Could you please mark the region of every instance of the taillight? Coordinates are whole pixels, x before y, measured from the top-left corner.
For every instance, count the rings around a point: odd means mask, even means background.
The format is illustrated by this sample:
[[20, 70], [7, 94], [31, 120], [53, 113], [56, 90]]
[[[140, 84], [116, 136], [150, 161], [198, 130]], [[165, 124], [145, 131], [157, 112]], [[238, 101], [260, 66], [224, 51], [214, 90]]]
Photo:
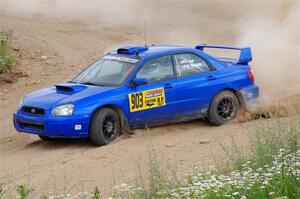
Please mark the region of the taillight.
[[250, 78], [253, 83], [254, 83], [254, 75], [251, 68], [249, 68], [247, 74], [248, 72], [248, 77]]

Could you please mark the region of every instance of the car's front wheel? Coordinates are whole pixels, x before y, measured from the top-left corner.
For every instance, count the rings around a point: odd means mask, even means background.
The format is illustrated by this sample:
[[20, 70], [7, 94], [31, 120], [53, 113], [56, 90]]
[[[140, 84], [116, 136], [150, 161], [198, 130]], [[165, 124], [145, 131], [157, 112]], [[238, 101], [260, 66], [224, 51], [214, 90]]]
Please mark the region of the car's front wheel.
[[212, 102], [208, 111], [208, 118], [209, 122], [213, 125], [219, 126], [224, 124], [234, 119], [237, 115], [239, 111], [240, 107], [238, 99], [233, 92], [229, 91], [230, 90], [226, 90], [221, 92], [216, 96], [215, 96]]
[[96, 112], [93, 117], [91, 122], [90, 131], [90, 137], [92, 142], [98, 146], [106, 145], [110, 143], [115, 140], [118, 136], [120, 131], [120, 123], [119, 118], [117, 114], [113, 109], [109, 108], [104, 108], [97, 111]]

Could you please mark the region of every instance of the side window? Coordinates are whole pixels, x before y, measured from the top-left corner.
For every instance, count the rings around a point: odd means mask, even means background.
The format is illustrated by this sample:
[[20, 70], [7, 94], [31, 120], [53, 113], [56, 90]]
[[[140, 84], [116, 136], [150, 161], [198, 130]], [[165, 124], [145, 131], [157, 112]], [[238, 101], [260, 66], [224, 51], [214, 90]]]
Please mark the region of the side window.
[[186, 53], [182, 54], [175, 54], [174, 57], [175, 66], [177, 74], [177, 77], [182, 77], [195, 75], [203, 73], [210, 71], [210, 69], [206, 62], [198, 56], [190, 53]]
[[171, 56], [169, 54], [168, 56], [164, 56], [152, 59], [144, 64], [141, 69], [137, 74], [136, 77], [139, 78], [146, 78], [148, 83], [153, 83], [163, 81], [170, 79], [171, 79], [174, 77], [172, 64]]

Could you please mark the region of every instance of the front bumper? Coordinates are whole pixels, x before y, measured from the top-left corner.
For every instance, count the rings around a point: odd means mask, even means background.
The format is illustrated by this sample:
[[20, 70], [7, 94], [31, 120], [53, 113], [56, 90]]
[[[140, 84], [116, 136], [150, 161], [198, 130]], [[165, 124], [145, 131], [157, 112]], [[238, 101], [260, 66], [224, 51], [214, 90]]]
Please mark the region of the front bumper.
[[35, 116], [26, 114], [19, 111], [13, 114], [13, 120], [14, 126], [17, 131], [32, 134], [47, 136], [51, 137], [64, 138], [83, 137], [87, 137], [89, 133], [88, 134], [89, 126], [89, 119], [88, 115], [75, 115], [63, 117], [53, 117], [49, 115], [41, 116]]

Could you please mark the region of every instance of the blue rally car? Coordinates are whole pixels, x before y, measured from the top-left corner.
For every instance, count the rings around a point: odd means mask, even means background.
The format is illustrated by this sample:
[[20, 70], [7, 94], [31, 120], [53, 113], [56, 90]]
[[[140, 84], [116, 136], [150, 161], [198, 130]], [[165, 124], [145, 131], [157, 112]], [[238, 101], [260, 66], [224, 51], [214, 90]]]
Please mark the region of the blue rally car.
[[[178, 121], [183, 118], [190, 118], [205, 117], [213, 125], [222, 125], [235, 118], [242, 106], [247, 107], [248, 103], [259, 96], [259, 88], [254, 83], [254, 76], [248, 63], [252, 60], [251, 48], [242, 48], [208, 45], [203, 44], [192, 48], [168, 45], [136, 46], [125, 46], [105, 55], [83, 71], [71, 81], [35, 91], [24, 96], [17, 111], [14, 115], [13, 119], [16, 130], [37, 135], [43, 140], [52, 140], [58, 138], [88, 137], [97, 145], [105, 145], [115, 140], [122, 130], [130, 133], [132, 128], [137, 126], [150, 125], [173, 121]], [[222, 58], [216, 58], [204, 52], [205, 48], [217, 48], [241, 51], [238, 59]]]

